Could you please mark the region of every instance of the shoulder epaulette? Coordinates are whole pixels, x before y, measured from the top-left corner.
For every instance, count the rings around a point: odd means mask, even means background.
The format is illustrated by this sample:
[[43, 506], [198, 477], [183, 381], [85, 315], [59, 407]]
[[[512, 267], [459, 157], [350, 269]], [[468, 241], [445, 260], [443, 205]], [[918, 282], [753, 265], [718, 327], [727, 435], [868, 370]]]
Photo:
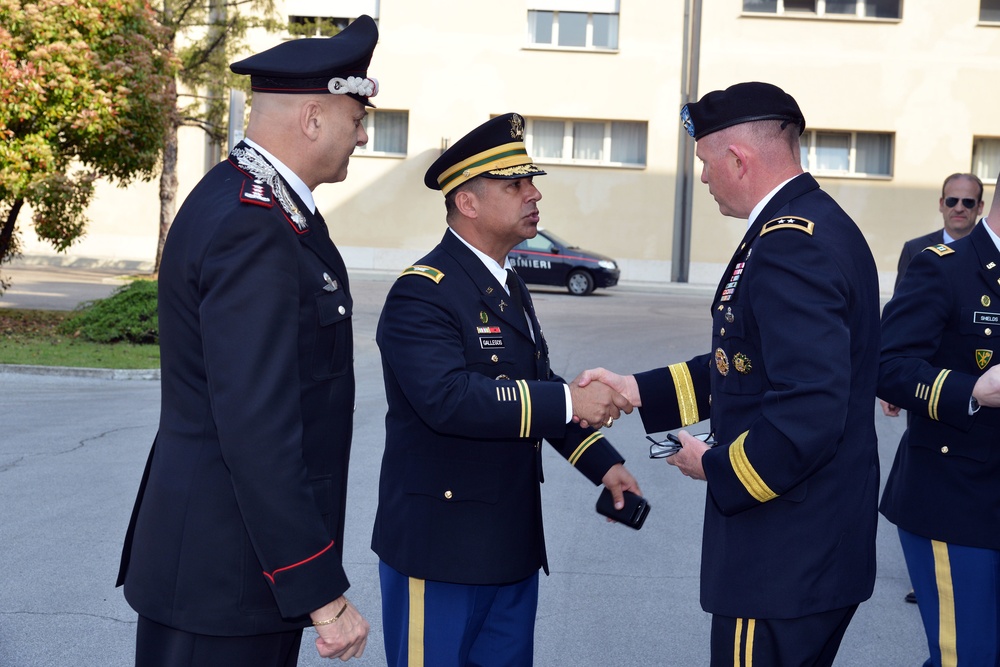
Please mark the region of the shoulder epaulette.
[[445, 274], [442, 272], [432, 267], [424, 265], [416, 265], [406, 268], [397, 279], [407, 275], [419, 275], [431, 279], [436, 283], [440, 283]]
[[262, 180], [256, 179], [245, 179], [242, 187], [240, 191], [240, 202], [252, 204], [269, 208], [273, 208], [272, 187]]
[[773, 219], [764, 224], [760, 236], [779, 229], [795, 229], [809, 235], [813, 235], [814, 223], [806, 219], [795, 216], [786, 216]]
[[924, 250], [933, 252], [939, 256], [943, 256], [951, 254], [955, 252], [952, 248], [944, 244], [935, 244], [924, 249]]

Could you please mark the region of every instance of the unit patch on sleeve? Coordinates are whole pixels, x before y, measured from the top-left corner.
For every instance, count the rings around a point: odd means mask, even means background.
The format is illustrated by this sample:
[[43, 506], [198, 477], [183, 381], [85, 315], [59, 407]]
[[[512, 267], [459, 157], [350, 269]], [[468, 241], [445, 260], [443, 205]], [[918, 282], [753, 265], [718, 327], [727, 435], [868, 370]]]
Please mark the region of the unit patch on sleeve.
[[815, 224], [811, 221], [797, 216], [783, 216], [785, 217], [776, 218], [765, 223], [760, 234], [760, 237], [770, 232], [780, 229], [795, 229], [812, 236]]
[[439, 284], [444, 277], [444, 273], [432, 267], [424, 265], [415, 265], [407, 268], [400, 274], [400, 278], [407, 275], [420, 275], [430, 279]]

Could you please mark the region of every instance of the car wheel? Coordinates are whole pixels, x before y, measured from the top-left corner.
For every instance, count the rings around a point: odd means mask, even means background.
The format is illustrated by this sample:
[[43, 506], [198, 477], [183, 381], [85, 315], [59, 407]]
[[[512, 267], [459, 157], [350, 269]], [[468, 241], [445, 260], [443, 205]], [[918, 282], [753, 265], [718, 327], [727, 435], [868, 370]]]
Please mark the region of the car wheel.
[[569, 274], [566, 285], [569, 292], [578, 296], [582, 296], [590, 294], [594, 289], [594, 279], [586, 270], [578, 269]]

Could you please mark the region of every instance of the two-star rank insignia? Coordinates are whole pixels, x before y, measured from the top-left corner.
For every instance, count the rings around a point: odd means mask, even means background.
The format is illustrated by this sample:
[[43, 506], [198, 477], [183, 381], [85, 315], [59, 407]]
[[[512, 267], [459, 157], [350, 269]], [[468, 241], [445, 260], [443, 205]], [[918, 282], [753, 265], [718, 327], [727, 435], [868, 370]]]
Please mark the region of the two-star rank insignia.
[[760, 233], [760, 237], [775, 230], [784, 229], [795, 229], [811, 236], [815, 227], [815, 223], [806, 219], [796, 216], [786, 216], [773, 219], [765, 223]]

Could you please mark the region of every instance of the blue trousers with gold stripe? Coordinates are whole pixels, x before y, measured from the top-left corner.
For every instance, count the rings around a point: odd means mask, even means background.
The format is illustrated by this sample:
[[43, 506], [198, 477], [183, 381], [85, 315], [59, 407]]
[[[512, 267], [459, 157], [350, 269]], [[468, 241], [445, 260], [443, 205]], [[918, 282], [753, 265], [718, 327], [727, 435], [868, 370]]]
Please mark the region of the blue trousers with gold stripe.
[[1000, 551], [955, 545], [929, 539], [898, 529], [900, 540], [928, 642], [930, 658], [924, 663], [925, 667], [1000, 666]]
[[833, 663], [844, 635], [858, 605], [791, 619], [769, 619], [735, 618], [713, 615], [711, 634], [711, 667], [830, 667]]
[[388, 667], [529, 667], [533, 661], [533, 637], [538, 598], [539, 574], [535, 574], [522, 581], [506, 585], [467, 585], [423, 580], [407, 577], [380, 560], [379, 566], [384, 640]]

